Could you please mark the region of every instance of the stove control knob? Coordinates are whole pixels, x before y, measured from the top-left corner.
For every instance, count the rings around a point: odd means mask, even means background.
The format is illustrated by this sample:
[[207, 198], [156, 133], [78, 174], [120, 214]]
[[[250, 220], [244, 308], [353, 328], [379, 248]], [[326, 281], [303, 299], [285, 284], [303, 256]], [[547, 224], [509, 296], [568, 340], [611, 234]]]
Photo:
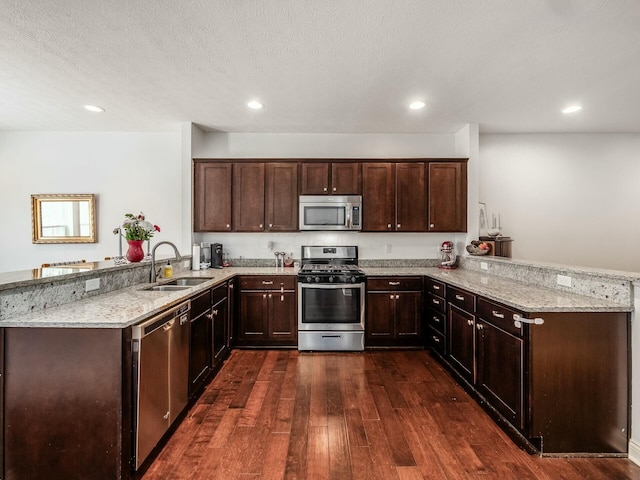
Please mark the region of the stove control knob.
[[313, 279], [312, 278], [311, 276], [307, 276], [306, 279], [307, 282], [310, 283], [311, 283]]
[[352, 276], [351, 278], [351, 282], [354, 283], [355, 283], [359, 280], [358, 279], [356, 276]]
[[335, 277], [334, 276], [330, 276], [329, 278], [329, 282], [332, 283], [335, 281]]
[[318, 283], [320, 282], [320, 277], [318, 276], [315, 277], [315, 282]]

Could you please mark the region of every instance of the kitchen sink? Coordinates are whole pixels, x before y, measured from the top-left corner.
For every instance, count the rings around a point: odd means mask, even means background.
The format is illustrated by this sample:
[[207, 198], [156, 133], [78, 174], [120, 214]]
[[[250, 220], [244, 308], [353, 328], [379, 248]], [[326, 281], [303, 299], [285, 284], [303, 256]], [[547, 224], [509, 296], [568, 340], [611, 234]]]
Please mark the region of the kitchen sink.
[[190, 288], [189, 286], [177, 285], [154, 285], [156, 286], [147, 287], [140, 290], [149, 291], [175, 291], [184, 290]]
[[193, 286], [198, 285], [207, 281], [212, 280], [209, 278], [185, 277], [183, 278], [177, 278], [168, 282], [162, 284], [164, 285], [169, 286]]

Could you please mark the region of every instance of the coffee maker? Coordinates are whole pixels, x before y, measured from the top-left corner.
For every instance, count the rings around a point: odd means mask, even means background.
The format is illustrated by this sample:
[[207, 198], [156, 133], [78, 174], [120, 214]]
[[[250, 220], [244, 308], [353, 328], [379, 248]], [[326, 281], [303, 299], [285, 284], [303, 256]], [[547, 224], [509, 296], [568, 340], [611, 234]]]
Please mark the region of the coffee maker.
[[220, 243], [212, 243], [211, 246], [211, 267], [214, 268], [219, 268], [219, 269], [223, 268], [223, 245]]

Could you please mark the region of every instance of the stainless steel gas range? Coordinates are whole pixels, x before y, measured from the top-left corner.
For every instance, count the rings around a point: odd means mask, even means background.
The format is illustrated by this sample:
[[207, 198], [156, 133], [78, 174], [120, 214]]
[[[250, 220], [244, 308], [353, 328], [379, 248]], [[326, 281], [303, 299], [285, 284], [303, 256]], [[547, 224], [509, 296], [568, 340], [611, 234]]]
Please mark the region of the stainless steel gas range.
[[302, 246], [301, 265], [298, 277], [298, 350], [333, 351], [364, 351], [365, 287], [365, 275], [358, 267], [358, 246]]

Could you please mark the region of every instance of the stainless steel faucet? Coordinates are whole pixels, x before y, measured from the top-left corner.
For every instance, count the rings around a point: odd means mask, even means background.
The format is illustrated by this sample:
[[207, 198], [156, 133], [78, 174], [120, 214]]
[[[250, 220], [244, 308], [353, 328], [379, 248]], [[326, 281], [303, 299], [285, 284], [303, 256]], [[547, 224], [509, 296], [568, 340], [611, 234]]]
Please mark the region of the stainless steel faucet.
[[157, 274], [155, 268], [155, 252], [158, 247], [163, 244], [167, 244], [171, 246], [174, 250], [176, 256], [176, 260], [179, 261], [182, 259], [177, 247], [172, 242], [166, 241], [161, 241], [154, 246], [151, 253], [151, 280], [150, 278], [151, 283], [155, 283]]

